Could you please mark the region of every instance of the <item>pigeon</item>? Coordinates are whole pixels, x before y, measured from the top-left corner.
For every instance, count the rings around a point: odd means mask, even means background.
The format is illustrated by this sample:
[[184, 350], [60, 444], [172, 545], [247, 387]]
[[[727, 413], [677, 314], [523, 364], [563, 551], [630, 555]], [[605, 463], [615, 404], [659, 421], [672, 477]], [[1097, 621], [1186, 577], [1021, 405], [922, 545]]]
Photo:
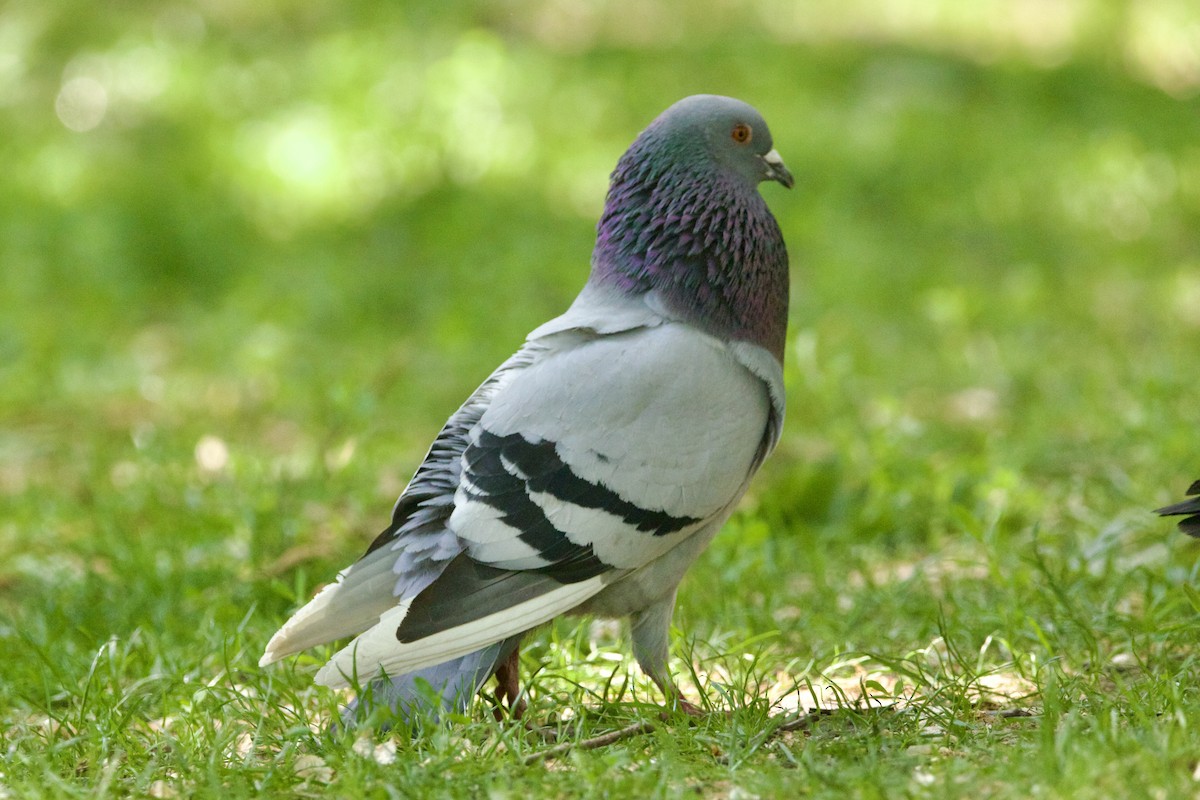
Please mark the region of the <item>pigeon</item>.
[[761, 115], [744, 101], [699, 94], [674, 103], [637, 136], [612, 173], [585, 286], [564, 314], [534, 329], [514, 355], [498, 367], [447, 421], [393, 509], [391, 522], [361, 557], [290, 618], [268, 642], [261, 666], [315, 646], [353, 636], [315, 675], [317, 685], [360, 692], [342, 714], [347, 725], [361, 722], [382, 703], [406, 721], [464, 712], [494, 674], [498, 697], [517, 718], [526, 707], [516, 669], [523, 634], [564, 614], [590, 614], [630, 620], [633, 656], [674, 710], [701, 713], [684, 699], [668, 671], [670, 627], [679, 581], [737, 506], [755, 472], [778, 442], [785, 410], [783, 374], [789, 287], [788, 257], [781, 230], [757, 188], [763, 180], [794, 185]]
[[1190, 515], [1179, 521], [1179, 529], [1190, 536], [1200, 538], [1200, 480], [1196, 480], [1189, 488], [1186, 493], [1189, 499], [1162, 508], [1156, 509], [1155, 513], [1164, 516], [1175, 516]]

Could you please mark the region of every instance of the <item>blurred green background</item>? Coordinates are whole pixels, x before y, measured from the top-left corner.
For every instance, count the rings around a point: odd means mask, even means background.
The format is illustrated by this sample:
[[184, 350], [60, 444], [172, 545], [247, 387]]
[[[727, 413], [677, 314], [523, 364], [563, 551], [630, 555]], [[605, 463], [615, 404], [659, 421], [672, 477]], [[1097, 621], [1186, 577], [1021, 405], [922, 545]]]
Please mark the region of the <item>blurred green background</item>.
[[[8, 4], [0, 19], [0, 470], [1, 541], [10, 549], [56, 552], [92, 534], [81, 499], [145, 491], [173, 504], [183, 484], [312, 481], [322, 502], [362, 501], [370, 509], [336, 549], [350, 553], [376, 527], [439, 423], [529, 329], [565, 308], [582, 283], [609, 170], [636, 132], [673, 100], [696, 91], [736, 95], [760, 107], [798, 181], [795, 192], [763, 187], [791, 248], [794, 276], [787, 439], [760, 486], [777, 518], [871, 538], [929, 544], [953, 522], [948, 503], [983, 515], [991, 489], [1034, 485], [1029, 514], [1092, 506], [1104, 512], [1166, 500], [1197, 467], [1195, 377], [1200, 306], [1200, 8], [1183, 0], [1017, 2], [669, 3], [211, 3]], [[238, 501], [236, 493], [214, 497], [198, 514]], [[202, 525], [209, 537], [232, 536], [227, 525]], [[146, 536], [157, 527], [150, 511], [136, 527]]]
[[[701, 639], [779, 631], [774, 653], [826, 668], [847, 652], [910, 653], [943, 633], [984, 656], [995, 635], [1012, 649], [998, 659], [1086, 670], [1136, 642], [1175, 665], [1196, 550], [1146, 510], [1176, 498], [1200, 470], [1200, 401], [1200, 6], [1192, 0], [841, 0], [370, 3], [315, 0], [64, 3], [0, 6], [0, 641], [0, 702], [34, 776], [75, 774], [139, 734], [125, 722], [192, 712], [194, 681], [272, 682], [282, 672], [243, 674], [283, 616], [371, 540], [440, 423], [532, 327], [565, 309], [583, 282], [609, 170], [638, 131], [671, 102], [697, 91], [736, 95], [761, 109], [798, 185], [763, 187], [793, 256], [785, 438], [727, 531], [684, 583], [677, 620]], [[45, 722], [74, 715], [93, 741], [86, 746]], [[257, 718], [281, 742], [293, 738], [269, 702]], [[89, 695], [98, 649], [113, 657]], [[309, 692], [305, 662], [285, 680]], [[221, 749], [198, 737], [197, 764]]]
[[[922, 508], [911, 521], [876, 507], [872, 536], [927, 529], [919, 514], [999, 473], [1058, 481], [1117, 480], [1110, 470], [1155, 471], [1151, 483], [1183, 480], [1200, 414], [1192, 394], [1200, 314], [1200, 9], [1188, 0], [1092, 0], [682, 3], [231, 3], [17, 3], [0, 11], [0, 198], [0, 502], [113, 489], [190, 452], [203, 436], [215, 437], [236, 464], [268, 460], [296, 477], [361, 456], [389, 473], [377, 499], [391, 498], [443, 416], [541, 321], [563, 310], [582, 283], [609, 170], [635, 133], [675, 98], [700, 91], [736, 95], [761, 107], [799, 184], [793, 193], [764, 187], [793, 253], [794, 278], [787, 442], [771, 473], [794, 490], [791, 513], [827, 520], [843, 505], [901, 492]], [[955, 448], [954, 475], [936, 475], [944, 449]], [[1003, 446], [998, 463], [959, 460]]]

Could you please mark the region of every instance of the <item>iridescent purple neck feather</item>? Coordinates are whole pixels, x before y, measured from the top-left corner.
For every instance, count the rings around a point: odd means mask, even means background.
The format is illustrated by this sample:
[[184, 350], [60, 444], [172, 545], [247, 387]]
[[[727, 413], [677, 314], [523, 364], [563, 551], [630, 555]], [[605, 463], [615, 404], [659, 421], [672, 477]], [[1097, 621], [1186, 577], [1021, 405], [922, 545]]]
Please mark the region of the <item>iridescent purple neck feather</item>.
[[643, 132], [617, 164], [598, 226], [590, 281], [632, 294], [657, 293], [669, 313], [714, 335], [761, 345], [782, 361], [786, 335], [789, 275], [787, 253], [780, 229], [753, 181], [719, 164], [702, 146], [660, 130], [664, 124], [661, 118]]

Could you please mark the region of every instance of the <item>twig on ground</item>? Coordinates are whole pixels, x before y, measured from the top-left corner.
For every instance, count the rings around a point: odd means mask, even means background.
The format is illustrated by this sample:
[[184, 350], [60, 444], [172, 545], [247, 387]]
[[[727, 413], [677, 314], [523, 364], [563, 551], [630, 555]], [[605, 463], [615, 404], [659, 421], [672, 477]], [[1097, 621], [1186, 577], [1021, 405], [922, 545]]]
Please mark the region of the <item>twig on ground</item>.
[[831, 716], [837, 709], [825, 708], [816, 709], [783, 723], [772, 732], [772, 736], [780, 733], [806, 729], [822, 717]]
[[537, 736], [544, 742], [548, 744], [555, 744], [558, 740], [558, 734], [553, 727], [540, 725], [526, 719], [524, 723], [524, 728], [531, 733]]
[[1038, 716], [1040, 714], [1034, 709], [1019, 707], [1013, 707], [1000, 709], [983, 711], [982, 715], [986, 717], [1003, 718], [1017, 718]]
[[536, 753], [530, 754], [524, 758], [523, 763], [527, 765], [542, 761], [554, 759], [573, 750], [588, 750], [603, 747], [624, 739], [651, 732], [655, 729], [654, 723], [647, 721], [631, 725], [615, 731], [578, 742], [566, 742]]

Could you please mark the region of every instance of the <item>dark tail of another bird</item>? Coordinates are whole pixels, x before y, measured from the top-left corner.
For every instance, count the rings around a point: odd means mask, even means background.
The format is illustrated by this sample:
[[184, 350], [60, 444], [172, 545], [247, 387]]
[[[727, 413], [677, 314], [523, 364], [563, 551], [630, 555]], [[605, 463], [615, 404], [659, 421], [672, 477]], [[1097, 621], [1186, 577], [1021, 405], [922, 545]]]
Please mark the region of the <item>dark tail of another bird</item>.
[[1180, 530], [1192, 537], [1200, 538], [1200, 480], [1196, 480], [1189, 488], [1186, 493], [1190, 499], [1158, 509], [1156, 513], [1163, 516], [1178, 516], [1187, 515], [1179, 523]]

